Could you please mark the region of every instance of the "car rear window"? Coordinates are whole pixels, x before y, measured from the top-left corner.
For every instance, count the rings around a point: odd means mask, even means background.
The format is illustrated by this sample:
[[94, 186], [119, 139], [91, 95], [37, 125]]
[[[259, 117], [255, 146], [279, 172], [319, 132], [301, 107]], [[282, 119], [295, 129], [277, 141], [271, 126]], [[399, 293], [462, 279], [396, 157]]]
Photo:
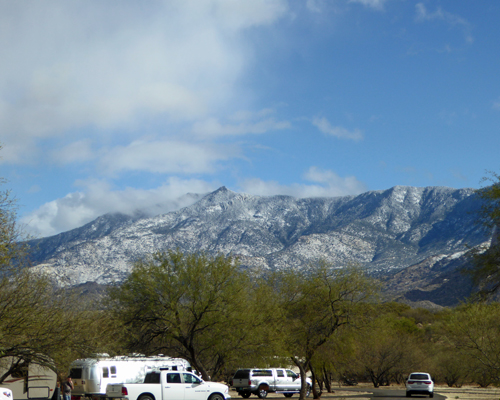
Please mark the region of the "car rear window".
[[414, 380], [430, 380], [430, 376], [427, 374], [411, 374], [409, 378], [409, 379]]
[[247, 369], [245, 370], [237, 370], [235, 374], [233, 379], [248, 379], [249, 377], [249, 370]]
[[253, 370], [252, 372], [252, 376], [272, 376], [272, 370]]

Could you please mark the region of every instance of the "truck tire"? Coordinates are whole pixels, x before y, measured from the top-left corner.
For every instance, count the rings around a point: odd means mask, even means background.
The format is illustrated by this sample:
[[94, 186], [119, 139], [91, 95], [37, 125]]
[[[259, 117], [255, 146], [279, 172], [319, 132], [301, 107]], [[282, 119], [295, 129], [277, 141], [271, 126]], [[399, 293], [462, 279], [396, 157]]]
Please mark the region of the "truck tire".
[[268, 391], [265, 387], [266, 386], [259, 386], [259, 388], [257, 394], [260, 399], [263, 399], [267, 397]]
[[219, 393], [214, 393], [209, 396], [208, 400], [225, 400], [223, 395]]
[[140, 396], [139, 396], [138, 400], [155, 400], [154, 396], [153, 396], [149, 394], [144, 394]]
[[288, 398], [292, 397], [293, 395], [293, 393], [284, 393], [284, 396]]
[[250, 397], [251, 393], [252, 392], [240, 392], [239, 395], [240, 393], [241, 397], [245, 398], [245, 399]]

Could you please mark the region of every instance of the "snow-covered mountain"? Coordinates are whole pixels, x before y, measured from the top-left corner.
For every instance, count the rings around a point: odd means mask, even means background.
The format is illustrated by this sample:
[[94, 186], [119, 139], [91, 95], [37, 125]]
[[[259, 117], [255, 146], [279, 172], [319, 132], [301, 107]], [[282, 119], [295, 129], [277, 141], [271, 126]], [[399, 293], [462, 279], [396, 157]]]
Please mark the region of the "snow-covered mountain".
[[286, 196], [256, 196], [232, 192], [224, 187], [208, 194], [192, 205], [177, 211], [151, 217], [129, 216], [121, 214], [107, 214], [82, 227], [54, 236], [29, 242], [33, 249], [33, 265], [49, 273], [61, 284], [73, 286], [89, 282], [104, 284], [122, 280], [129, 272], [134, 262], [153, 252], [178, 248], [185, 252], [205, 251], [239, 256], [243, 266], [256, 269], [279, 268], [299, 268], [321, 258], [337, 266], [343, 266], [353, 263], [359, 264], [372, 271], [388, 272], [418, 264], [431, 257], [446, 258], [462, 252], [469, 246], [475, 246], [488, 240], [488, 233], [477, 224], [475, 212], [480, 205], [472, 189], [455, 189], [440, 187], [415, 188], [398, 186], [384, 191], [371, 191], [360, 195], [330, 198], [297, 198]]

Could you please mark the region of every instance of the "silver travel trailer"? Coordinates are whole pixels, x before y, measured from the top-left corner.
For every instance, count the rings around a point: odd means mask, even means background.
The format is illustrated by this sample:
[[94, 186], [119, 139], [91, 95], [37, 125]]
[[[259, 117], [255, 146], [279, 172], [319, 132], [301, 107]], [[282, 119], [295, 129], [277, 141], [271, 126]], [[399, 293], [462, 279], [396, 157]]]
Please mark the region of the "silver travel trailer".
[[184, 370], [191, 371], [191, 367], [188, 361], [184, 359], [159, 355], [157, 356], [118, 356], [114, 357], [104, 356], [93, 359], [80, 359], [73, 362], [70, 367], [70, 372], [74, 385], [72, 392], [72, 397], [87, 397], [96, 400], [106, 398], [106, 388], [108, 384], [125, 383], [142, 383], [147, 372], [161, 369]]
[[[22, 372], [13, 374], [6, 377], [4, 381], [0, 385], [1, 387], [11, 389], [14, 400], [45, 400], [52, 399], [57, 383], [57, 374], [51, 369], [31, 362]], [[0, 375], [7, 371], [12, 363], [12, 358], [0, 359]]]

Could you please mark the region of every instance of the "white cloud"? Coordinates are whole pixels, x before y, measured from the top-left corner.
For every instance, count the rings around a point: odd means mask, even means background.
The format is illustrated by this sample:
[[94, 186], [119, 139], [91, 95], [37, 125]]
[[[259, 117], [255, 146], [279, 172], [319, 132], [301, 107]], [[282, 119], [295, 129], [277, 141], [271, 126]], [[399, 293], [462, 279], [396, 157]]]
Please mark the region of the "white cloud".
[[71, 193], [64, 197], [47, 203], [36, 210], [22, 218], [21, 222], [31, 234], [40, 237], [49, 236], [79, 227], [106, 213], [113, 212], [119, 212], [132, 215], [138, 210], [149, 212], [153, 215], [169, 212], [190, 205], [195, 201], [196, 197], [185, 196], [189, 193], [203, 194], [214, 190], [221, 185], [197, 180], [181, 180], [177, 178], [170, 178], [165, 184], [155, 189], [145, 190], [130, 188], [123, 190], [114, 190], [106, 183], [101, 181], [79, 182], [83, 190]]
[[446, 11], [445, 11], [440, 7], [437, 8], [435, 12], [429, 12], [426, 7], [423, 3], [417, 3], [415, 7], [416, 7], [416, 21], [421, 22], [436, 20], [440, 20], [444, 21], [451, 26], [455, 26], [460, 27], [463, 31], [466, 43], [472, 43], [474, 39], [471, 33], [471, 27], [469, 22], [464, 18]]
[[312, 197], [332, 197], [361, 194], [367, 190], [366, 185], [361, 182], [354, 177], [349, 177], [343, 178], [334, 172], [327, 170], [322, 170], [312, 166], [304, 175], [304, 179], [313, 183], [309, 184], [302, 184], [282, 185], [273, 181], [264, 181], [257, 178], [245, 180], [239, 184], [243, 192], [258, 195], [268, 196], [275, 195], [288, 195], [301, 198]]
[[365, 6], [370, 7], [374, 9], [381, 10], [383, 9], [384, 5], [388, 0], [349, 0], [349, 3], [359, 3]]
[[83, 162], [94, 159], [96, 155], [92, 150], [92, 148], [90, 140], [80, 140], [63, 147], [64, 148], [56, 149], [51, 152], [51, 159], [53, 159], [55, 163], [62, 164], [67, 164], [75, 162]]
[[219, 162], [234, 158], [241, 157], [240, 148], [235, 145], [221, 145], [201, 142], [197, 143], [188, 141], [164, 140], [157, 141], [137, 140], [126, 146], [117, 146], [101, 156], [100, 164], [102, 172], [111, 175], [118, 173], [130, 171], [142, 171], [155, 173], [186, 174], [214, 173]]
[[288, 121], [278, 121], [273, 115], [275, 110], [266, 109], [256, 113], [241, 111], [229, 117], [232, 123], [223, 124], [216, 118], [212, 117], [194, 124], [193, 129], [193, 133], [205, 138], [224, 136], [236, 136], [248, 134], [262, 134], [271, 131], [291, 128], [291, 123]]
[[313, 12], [318, 13], [322, 12], [323, 8], [323, 3], [318, 0], [307, 0], [306, 2], [306, 6], [309, 11]]
[[215, 171], [219, 162], [234, 158], [241, 157], [240, 148], [235, 145], [221, 145], [202, 142], [198, 143], [190, 141], [170, 140], [158, 140], [154, 141], [142, 140], [136, 140], [126, 146], [117, 146], [100, 157], [101, 172], [111, 175], [129, 171], [142, 171], [154, 173], [170, 173], [179, 174], [211, 173]]
[[228, 0], [175, 0], [152, 2], [121, 1], [113, 2], [51, 0], [26, 6], [19, 2], [2, 2], [0, 6], [0, 49], [2, 56], [0, 67], [0, 128], [5, 151], [9, 156], [3, 158], [3, 162], [22, 163], [37, 151], [35, 144], [37, 140], [78, 134], [79, 129], [91, 127], [98, 130], [100, 135], [119, 136], [135, 131], [145, 117], [173, 121], [190, 121], [199, 119], [235, 100], [239, 78], [252, 60], [252, 49], [241, 33], [248, 28], [273, 23], [287, 13], [286, 0], [256, 0], [235, 2]]
[[361, 131], [357, 129], [350, 131], [342, 127], [336, 126], [332, 126], [328, 120], [324, 117], [313, 117], [312, 124], [318, 128], [322, 132], [328, 135], [336, 137], [340, 139], [348, 139], [358, 141], [363, 139], [363, 135]]
[[495, 110], [500, 110], [500, 99], [499, 99], [495, 101], [494, 100], [492, 107]]

